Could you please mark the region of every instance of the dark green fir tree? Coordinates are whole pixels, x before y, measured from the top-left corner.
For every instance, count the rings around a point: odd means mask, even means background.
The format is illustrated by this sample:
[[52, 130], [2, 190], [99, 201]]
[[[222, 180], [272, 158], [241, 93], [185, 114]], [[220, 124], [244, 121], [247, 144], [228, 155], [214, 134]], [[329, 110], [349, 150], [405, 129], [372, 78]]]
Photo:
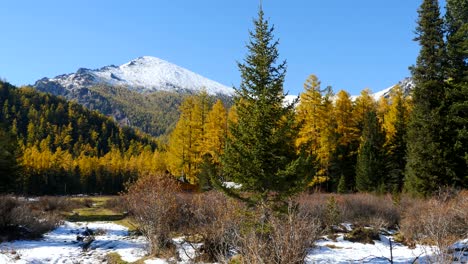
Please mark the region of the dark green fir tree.
[[415, 86], [413, 93], [413, 108], [408, 129], [407, 159], [405, 181], [405, 189], [414, 195], [426, 196], [435, 192], [439, 187], [448, 185], [453, 175], [452, 167], [448, 158], [447, 146], [443, 139], [446, 126], [446, 107], [443, 103], [445, 96], [445, 70], [446, 62], [443, 25], [437, 0], [424, 0], [418, 11], [419, 15], [415, 41], [419, 41], [420, 51], [416, 65], [411, 68]]
[[446, 13], [445, 17], [448, 65], [447, 69], [448, 79], [446, 82], [449, 89], [447, 89], [446, 104], [449, 109], [448, 114], [448, 126], [446, 136], [452, 151], [449, 156], [454, 167], [455, 174], [452, 180], [452, 185], [468, 188], [468, 0], [447, 0]]
[[16, 137], [0, 126], [0, 193], [10, 193], [15, 191], [16, 183], [18, 179], [19, 166], [17, 160], [18, 156], [18, 146], [17, 142]]
[[225, 189], [227, 193], [246, 201], [253, 205], [262, 206], [274, 204], [295, 193], [304, 189], [311, 178], [306, 176], [306, 171], [311, 177], [312, 171], [307, 169], [306, 160], [297, 154], [294, 147], [294, 140], [298, 131], [294, 123], [294, 104], [284, 105], [285, 95], [283, 91], [283, 86], [286, 69], [286, 61], [277, 63], [279, 55], [278, 50], [278, 41], [274, 39], [273, 33], [274, 29], [264, 17], [264, 11], [260, 8], [258, 18], [254, 21], [255, 29], [250, 34], [250, 40], [247, 45], [248, 53], [244, 61], [238, 64], [242, 78], [240, 86], [236, 91], [235, 105], [237, 113], [237, 122], [230, 122], [225, 152], [221, 159], [224, 177], [242, 185], [241, 190]]

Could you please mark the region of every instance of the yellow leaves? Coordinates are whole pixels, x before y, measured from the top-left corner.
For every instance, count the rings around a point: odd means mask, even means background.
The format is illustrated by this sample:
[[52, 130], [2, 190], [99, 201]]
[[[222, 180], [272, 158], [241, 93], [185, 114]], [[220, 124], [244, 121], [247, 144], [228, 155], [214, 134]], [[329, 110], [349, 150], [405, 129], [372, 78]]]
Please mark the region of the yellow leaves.
[[167, 160], [167, 167], [170, 173], [176, 176], [183, 176], [193, 184], [197, 184], [203, 158], [206, 154], [210, 155], [215, 163], [219, 163], [219, 157], [223, 150], [227, 129], [227, 112], [220, 100], [215, 103], [212, 108], [209, 98], [203, 93], [199, 95], [187, 98], [182, 104], [180, 109], [181, 115], [174, 130], [170, 136], [166, 160]]
[[[411, 103], [409, 99], [405, 98], [401, 87], [397, 86], [391, 92], [389, 101], [388, 106], [388, 111], [385, 113], [384, 118], [383, 127], [386, 132], [386, 138], [388, 142], [395, 135], [396, 131], [395, 125], [399, 118], [403, 118], [402, 122], [407, 123], [410, 115]], [[403, 111], [403, 116], [399, 117], [399, 111]]]
[[312, 187], [318, 185], [319, 185], [328, 181], [329, 179], [329, 177], [323, 176], [314, 176], [312, 180], [308, 185], [308, 187]]
[[369, 94], [371, 93], [369, 89], [363, 89], [365, 90], [361, 91], [361, 95], [356, 99], [354, 108], [353, 109], [353, 114], [355, 119], [358, 124], [362, 124], [365, 118], [366, 114], [372, 110], [376, 110], [376, 103], [372, 96]]
[[216, 164], [220, 162], [219, 158], [223, 151], [225, 145], [225, 141], [227, 132], [227, 113], [225, 108], [221, 100], [218, 100], [213, 106], [207, 117], [206, 130], [205, 142], [204, 147], [205, 147], [202, 151], [202, 156], [205, 154], [210, 154]]
[[300, 95], [300, 102], [296, 110], [296, 119], [302, 126], [298, 134], [298, 137], [296, 141], [296, 146], [298, 149], [302, 149], [306, 148], [306, 152], [310, 154], [315, 154], [317, 151], [318, 144], [324, 117], [324, 108], [322, 102], [322, 96], [320, 92], [320, 83], [315, 75], [311, 75], [304, 84], [305, 92]]
[[359, 138], [359, 131], [357, 125], [356, 119], [353, 114], [353, 107], [351, 99], [349, 94], [342, 90], [337, 94], [337, 98], [335, 102], [334, 112], [336, 123], [336, 133], [339, 135], [338, 144], [343, 145], [348, 145], [355, 141]]

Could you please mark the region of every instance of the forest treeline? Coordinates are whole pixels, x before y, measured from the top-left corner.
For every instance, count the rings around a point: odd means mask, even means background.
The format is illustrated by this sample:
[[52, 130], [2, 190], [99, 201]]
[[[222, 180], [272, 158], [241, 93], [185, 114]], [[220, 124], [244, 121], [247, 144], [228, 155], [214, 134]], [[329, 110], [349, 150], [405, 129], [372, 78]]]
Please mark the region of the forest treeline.
[[[360, 96], [354, 99], [346, 92], [342, 90], [335, 95], [330, 87], [322, 88], [319, 79], [312, 74], [306, 81], [293, 117], [296, 129], [293, 147], [295, 151], [308, 157], [310, 162], [309, 173], [312, 177], [309, 186], [329, 191], [337, 191], [342, 193], [360, 191], [401, 192], [403, 185], [406, 144], [405, 136], [412, 105], [410, 97], [405, 97], [400, 87], [394, 87], [388, 98], [382, 96], [377, 102], [371, 95], [369, 90], [363, 90]], [[181, 107], [181, 117], [170, 136], [167, 151], [167, 167], [171, 174], [184, 177], [193, 184], [198, 184], [203, 188], [210, 188], [210, 174], [217, 174], [227, 181], [232, 180], [222, 174], [222, 165], [220, 160], [224, 152], [231, 125], [237, 124], [237, 107], [226, 109], [221, 101], [211, 102], [205, 93], [186, 98]]]
[[160, 154], [156, 152], [157, 142], [151, 137], [127, 127], [119, 127], [114, 121], [95, 111], [91, 111], [76, 103], [67, 101], [61, 98], [26, 87], [17, 88], [5, 82], [0, 82], [0, 146], [2, 150], [0, 159], [1, 191], [36, 195], [45, 194], [104, 193], [116, 193], [123, 190], [124, 183], [136, 178], [139, 174], [151, 172], [157, 168]]

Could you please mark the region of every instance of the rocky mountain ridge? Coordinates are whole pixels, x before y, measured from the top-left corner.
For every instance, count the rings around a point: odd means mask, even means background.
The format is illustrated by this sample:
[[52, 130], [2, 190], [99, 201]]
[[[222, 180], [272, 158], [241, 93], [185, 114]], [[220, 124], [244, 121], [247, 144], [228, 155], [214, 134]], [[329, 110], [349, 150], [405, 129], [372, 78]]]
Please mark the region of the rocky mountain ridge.
[[37, 81], [33, 86], [39, 90], [65, 96], [78, 90], [99, 85], [116, 86], [124, 87], [140, 93], [149, 93], [157, 91], [190, 92], [198, 92], [204, 89], [211, 95], [216, 95], [218, 94], [230, 96], [234, 93], [233, 89], [181, 67], [161, 59], [149, 56], [143, 56], [126, 63], [119, 66], [111, 65], [94, 70], [83, 68], [78, 69], [76, 73], [65, 74], [59, 75], [53, 78], [43, 78]]

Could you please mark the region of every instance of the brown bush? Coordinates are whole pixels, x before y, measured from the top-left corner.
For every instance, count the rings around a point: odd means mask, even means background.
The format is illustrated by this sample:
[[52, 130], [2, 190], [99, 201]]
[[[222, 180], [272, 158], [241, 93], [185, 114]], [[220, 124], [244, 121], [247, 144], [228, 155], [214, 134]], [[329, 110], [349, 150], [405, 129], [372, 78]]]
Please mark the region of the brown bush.
[[94, 201], [90, 198], [85, 198], [81, 200], [82, 205], [88, 208], [92, 208], [94, 204]]
[[0, 196], [0, 232], [2, 235], [0, 241], [14, 239], [37, 238], [58, 226], [61, 221], [59, 215], [53, 212], [47, 212], [35, 208], [34, 203], [33, 203], [10, 196]]
[[45, 233], [54, 229], [62, 222], [61, 216], [58, 213], [52, 212], [30, 210], [32, 209], [27, 204], [23, 204], [15, 208], [11, 213], [12, 216], [15, 220], [16, 225], [25, 229], [23, 234], [22, 234], [21, 238], [36, 238], [40, 237]]
[[79, 207], [79, 203], [67, 197], [51, 196], [44, 196], [39, 198], [38, 202], [33, 202], [35, 209], [48, 212], [67, 211], [71, 211], [76, 208]]
[[[291, 202], [288, 207], [287, 214], [280, 214], [268, 213], [268, 219], [257, 218], [255, 223], [247, 224], [238, 235], [238, 246], [243, 263], [304, 263], [309, 248], [311, 248], [321, 233], [322, 229], [318, 220], [312, 215], [310, 211], [304, 211], [297, 207], [295, 203]], [[256, 212], [251, 215], [255, 217], [265, 215]]]
[[140, 178], [137, 182], [130, 186], [127, 193], [124, 197], [125, 203], [129, 210], [130, 214], [138, 225], [141, 232], [146, 236], [150, 243], [149, 248], [150, 252], [159, 255], [166, 249], [170, 248], [172, 244], [170, 233], [176, 229], [176, 225], [180, 219], [176, 195], [178, 191], [178, 186], [175, 180], [169, 175], [160, 174], [158, 175], [151, 175]]
[[444, 196], [441, 200], [441, 196], [425, 200], [407, 197], [403, 197], [402, 202], [402, 212], [401, 231], [408, 243], [418, 243], [435, 245], [439, 249], [435, 256], [437, 262], [444, 263], [451, 257], [447, 254], [449, 246], [458, 240], [468, 237], [468, 191], [465, 190], [449, 197]]
[[342, 201], [340, 204], [342, 221], [345, 221], [360, 225], [369, 225], [378, 228], [393, 228], [397, 226], [400, 220], [400, 213], [398, 208], [394, 203], [391, 196], [380, 196], [364, 193], [344, 195]]
[[297, 200], [301, 208], [310, 212], [310, 214], [320, 220], [323, 227], [330, 227], [345, 222], [349, 222], [358, 225], [371, 225], [377, 228], [383, 227], [388, 228], [397, 226], [400, 220], [400, 214], [399, 209], [394, 203], [391, 196], [378, 196], [364, 193], [356, 194], [332, 194], [317, 193], [313, 194], [303, 194]]
[[235, 234], [239, 233], [240, 227], [243, 217], [242, 211], [243, 205], [238, 201], [229, 198], [217, 191], [213, 191], [205, 193], [192, 195], [190, 207], [190, 235], [197, 235], [201, 237], [202, 246], [199, 251], [200, 257], [196, 260], [226, 262], [236, 243], [235, 238]]
[[15, 219], [13, 217], [11, 213], [12, 212], [14, 208], [18, 207], [21, 203], [19, 200], [11, 196], [0, 196], [0, 230], [4, 229], [13, 224]]
[[123, 212], [127, 212], [128, 210], [128, 208], [126, 208], [126, 204], [123, 197], [119, 196], [114, 196], [116, 197], [112, 197], [105, 201], [104, 205], [104, 209], [105, 208], [116, 211]]

